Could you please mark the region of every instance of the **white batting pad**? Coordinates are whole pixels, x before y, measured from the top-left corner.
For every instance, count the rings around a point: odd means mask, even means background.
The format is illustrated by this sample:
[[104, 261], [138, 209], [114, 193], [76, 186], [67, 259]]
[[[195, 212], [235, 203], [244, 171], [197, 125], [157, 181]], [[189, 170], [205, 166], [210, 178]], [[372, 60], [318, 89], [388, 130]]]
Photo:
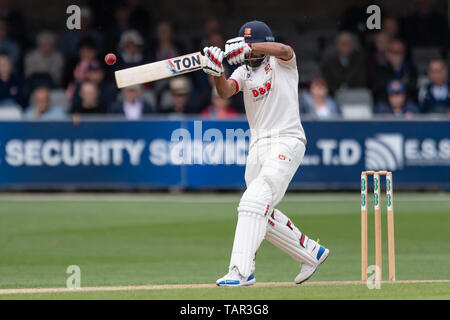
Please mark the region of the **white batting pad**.
[[266, 217], [258, 214], [243, 212], [244, 213], [239, 213], [232, 253], [230, 265], [230, 270], [234, 265], [238, 269], [240, 274], [244, 277], [248, 277], [253, 271], [255, 254], [264, 239], [266, 231], [267, 221]]
[[305, 235], [291, 222], [289, 218], [280, 211], [275, 209], [269, 218], [268, 222], [268, 226], [265, 238], [267, 240], [283, 251], [297, 261], [301, 263], [307, 263], [313, 265], [317, 264], [317, 260], [309, 249], [308, 244], [309, 238]]
[[243, 195], [238, 208], [239, 212], [229, 269], [236, 267], [243, 277], [248, 277], [252, 272], [254, 268], [254, 260], [256, 252], [264, 239], [267, 227], [267, 217], [271, 209], [270, 205], [272, 197], [272, 192], [270, 187], [267, 183], [264, 178], [256, 178], [250, 185]]

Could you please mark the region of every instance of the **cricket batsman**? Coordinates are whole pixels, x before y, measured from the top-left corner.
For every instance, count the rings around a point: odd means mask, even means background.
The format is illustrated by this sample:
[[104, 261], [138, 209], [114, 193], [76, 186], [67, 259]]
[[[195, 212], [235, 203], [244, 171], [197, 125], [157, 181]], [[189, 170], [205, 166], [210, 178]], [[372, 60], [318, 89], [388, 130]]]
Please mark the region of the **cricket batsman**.
[[[240, 91], [243, 92], [246, 113], [250, 128], [251, 138], [245, 173], [246, 188], [238, 207], [238, 217], [228, 274], [216, 281], [217, 286], [246, 286], [255, 284], [255, 255], [263, 240], [268, 240], [301, 264], [301, 270], [294, 280], [298, 285], [309, 279], [318, 267], [329, 256], [329, 250], [308, 237], [297, 228], [287, 216], [276, 208], [283, 197], [292, 178], [300, 165], [305, 152], [306, 138], [300, 119], [298, 97], [298, 73], [295, 54], [292, 47], [275, 42], [271, 30], [264, 22], [252, 21], [242, 25], [238, 37], [226, 41], [225, 52], [217, 47], [205, 47], [203, 51], [206, 58], [204, 71], [213, 76], [218, 94], [223, 98], [228, 98]], [[225, 77], [222, 63], [223, 57], [231, 64], [242, 64], [233, 73], [229, 79]]]

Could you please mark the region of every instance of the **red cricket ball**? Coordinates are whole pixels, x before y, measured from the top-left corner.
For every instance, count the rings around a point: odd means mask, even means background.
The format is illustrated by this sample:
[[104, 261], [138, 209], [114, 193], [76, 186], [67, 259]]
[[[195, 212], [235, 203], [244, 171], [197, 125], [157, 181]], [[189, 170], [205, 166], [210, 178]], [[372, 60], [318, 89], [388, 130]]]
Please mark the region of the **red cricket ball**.
[[108, 65], [114, 65], [116, 63], [117, 59], [115, 55], [111, 53], [110, 53], [105, 56], [105, 63]]

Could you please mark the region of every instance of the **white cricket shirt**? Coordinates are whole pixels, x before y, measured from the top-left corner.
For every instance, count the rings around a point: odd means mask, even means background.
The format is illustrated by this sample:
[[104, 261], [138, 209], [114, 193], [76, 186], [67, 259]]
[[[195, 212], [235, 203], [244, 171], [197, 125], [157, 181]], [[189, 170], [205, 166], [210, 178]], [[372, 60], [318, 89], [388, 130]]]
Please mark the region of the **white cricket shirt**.
[[243, 91], [245, 108], [247, 117], [251, 131], [251, 144], [262, 138], [284, 136], [297, 137], [306, 141], [304, 130], [301, 124], [299, 109], [298, 90], [298, 81], [299, 79], [295, 55], [291, 47], [292, 52], [292, 56], [288, 61], [271, 56], [262, 63], [261, 66], [254, 70], [243, 65], [236, 69], [230, 77], [237, 84], [237, 91]]

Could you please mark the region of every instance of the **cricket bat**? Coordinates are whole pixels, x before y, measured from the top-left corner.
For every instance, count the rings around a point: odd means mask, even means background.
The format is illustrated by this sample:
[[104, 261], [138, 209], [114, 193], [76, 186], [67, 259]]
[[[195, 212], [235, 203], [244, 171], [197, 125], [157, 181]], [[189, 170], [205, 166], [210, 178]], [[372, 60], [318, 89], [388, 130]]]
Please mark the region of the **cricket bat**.
[[203, 68], [203, 56], [199, 51], [194, 53], [156, 62], [130, 68], [123, 69], [115, 72], [116, 83], [118, 88], [122, 88], [135, 85], [159, 80], [187, 73], [199, 70]]

